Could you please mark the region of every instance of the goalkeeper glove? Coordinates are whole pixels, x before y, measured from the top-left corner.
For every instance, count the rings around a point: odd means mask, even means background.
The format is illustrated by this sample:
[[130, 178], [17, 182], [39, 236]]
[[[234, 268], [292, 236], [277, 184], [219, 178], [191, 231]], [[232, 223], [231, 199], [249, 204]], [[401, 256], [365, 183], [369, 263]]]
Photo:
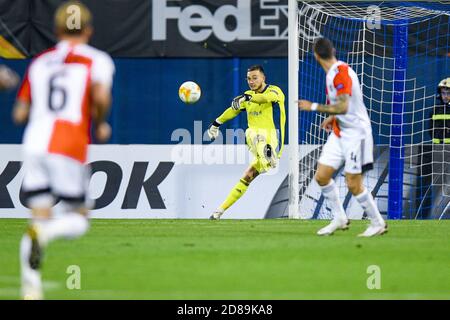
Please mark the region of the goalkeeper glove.
[[219, 133], [219, 127], [221, 124], [215, 120], [210, 126], [207, 131], [209, 138], [213, 141], [218, 137]]
[[232, 106], [231, 104], [232, 109], [237, 110], [238, 110], [242, 107], [239, 105], [243, 102], [250, 101], [252, 97], [250, 94], [245, 94], [245, 93], [242, 95], [240, 95], [236, 97], [232, 100]]

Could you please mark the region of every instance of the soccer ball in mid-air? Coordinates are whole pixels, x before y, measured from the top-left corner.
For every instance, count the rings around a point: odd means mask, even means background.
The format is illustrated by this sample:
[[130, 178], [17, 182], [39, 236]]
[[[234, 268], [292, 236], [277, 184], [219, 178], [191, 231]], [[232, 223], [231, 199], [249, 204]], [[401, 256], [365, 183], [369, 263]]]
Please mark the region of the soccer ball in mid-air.
[[179, 96], [182, 101], [187, 104], [192, 104], [196, 102], [200, 99], [201, 95], [201, 90], [198, 84], [192, 81], [187, 81], [182, 84], [179, 89]]

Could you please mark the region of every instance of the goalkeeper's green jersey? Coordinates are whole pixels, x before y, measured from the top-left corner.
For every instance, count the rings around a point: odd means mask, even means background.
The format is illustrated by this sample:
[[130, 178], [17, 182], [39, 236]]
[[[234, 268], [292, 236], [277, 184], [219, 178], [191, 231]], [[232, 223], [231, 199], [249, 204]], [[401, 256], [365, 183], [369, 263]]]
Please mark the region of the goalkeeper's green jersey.
[[[244, 93], [252, 95], [251, 101], [241, 103], [241, 107], [239, 110], [235, 110], [229, 107], [216, 121], [222, 124], [236, 117], [240, 112], [245, 110], [247, 112], [248, 122], [248, 127], [255, 130], [264, 129], [269, 131], [279, 129], [281, 137], [280, 149], [278, 155], [280, 158], [284, 147], [285, 127], [286, 117], [284, 104], [285, 98], [284, 94], [279, 87], [272, 85], [266, 85], [265, 89], [260, 94], [252, 90], [248, 90]], [[279, 113], [279, 120], [275, 122], [275, 114]]]

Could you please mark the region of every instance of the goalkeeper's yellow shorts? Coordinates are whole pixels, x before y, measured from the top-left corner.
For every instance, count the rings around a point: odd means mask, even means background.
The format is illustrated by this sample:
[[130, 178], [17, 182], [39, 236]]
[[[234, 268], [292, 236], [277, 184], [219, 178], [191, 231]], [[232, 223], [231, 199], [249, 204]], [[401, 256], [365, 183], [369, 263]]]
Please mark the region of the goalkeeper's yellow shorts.
[[250, 165], [258, 171], [258, 173], [262, 173], [266, 172], [271, 169], [276, 167], [278, 161], [278, 157], [276, 149], [278, 145], [277, 131], [272, 129], [258, 129], [248, 128], [246, 131], [246, 142], [250, 152], [253, 154], [254, 158]]

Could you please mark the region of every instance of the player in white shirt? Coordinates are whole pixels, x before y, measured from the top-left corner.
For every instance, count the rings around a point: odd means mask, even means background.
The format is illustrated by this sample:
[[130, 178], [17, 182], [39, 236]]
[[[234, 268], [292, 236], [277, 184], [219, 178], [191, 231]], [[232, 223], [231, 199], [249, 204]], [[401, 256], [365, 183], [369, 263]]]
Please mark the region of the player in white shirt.
[[363, 183], [363, 173], [373, 168], [373, 142], [371, 126], [356, 73], [345, 63], [336, 59], [335, 50], [331, 42], [325, 38], [318, 38], [314, 45], [314, 57], [326, 72], [326, 91], [329, 104], [319, 104], [304, 100], [297, 102], [301, 111], [315, 111], [330, 114], [323, 122], [321, 127], [331, 133], [328, 138], [318, 162], [318, 166], [315, 178], [322, 190], [323, 194], [331, 208], [334, 216], [331, 223], [318, 231], [318, 235], [329, 235], [340, 229], [344, 230], [348, 228], [349, 222], [339, 197], [339, 191], [332, 177], [335, 172], [345, 162], [344, 169], [348, 188], [360, 204], [371, 221], [369, 227], [359, 236], [368, 237], [384, 234], [387, 230], [387, 225], [383, 219], [371, 194], [365, 187]]
[[[86, 193], [88, 184], [89, 171], [86, 165], [87, 150], [90, 139], [91, 120], [93, 120], [95, 136], [100, 143], [109, 139], [112, 130], [106, 120], [111, 102], [111, 90], [114, 67], [113, 61], [108, 54], [87, 45], [92, 34], [91, 13], [82, 3], [71, 1], [60, 6], [56, 11], [55, 20], [56, 33], [59, 40], [56, 46], [40, 54], [31, 62], [19, 92], [13, 114], [14, 121], [19, 124], [28, 121], [23, 140], [24, 162], [25, 174], [21, 191], [27, 204], [32, 210], [32, 220], [21, 242], [20, 251], [22, 287], [22, 295], [24, 299], [39, 299], [43, 298], [40, 268], [43, 250], [50, 241], [60, 238], [72, 239], [83, 235], [88, 229]], [[52, 216], [51, 208], [58, 200], [64, 213], [57, 217]], [[78, 26], [68, 22], [73, 12], [80, 12], [80, 22]]]

